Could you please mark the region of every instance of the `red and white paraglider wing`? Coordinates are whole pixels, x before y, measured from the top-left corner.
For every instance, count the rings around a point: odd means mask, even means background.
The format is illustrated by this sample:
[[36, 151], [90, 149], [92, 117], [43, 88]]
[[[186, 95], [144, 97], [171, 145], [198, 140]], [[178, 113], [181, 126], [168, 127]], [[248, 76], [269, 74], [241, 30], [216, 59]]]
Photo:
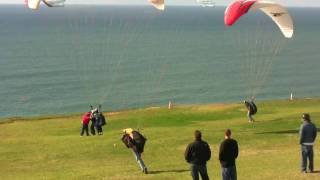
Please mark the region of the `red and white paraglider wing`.
[[149, 0], [149, 1], [153, 6], [159, 10], [162, 10], [162, 12], [165, 8], [165, 4], [164, 0]]
[[225, 25], [230, 26], [231, 26], [242, 16], [248, 12], [253, 4], [257, 2], [257, 0], [238, 0], [236, 1], [235, 1], [228, 6], [227, 7], [225, 11], [224, 22], [225, 20]]
[[29, 8], [35, 10], [37, 10], [39, 7], [41, 0], [25, 0], [25, 2], [28, 7]]
[[263, 11], [263, 12], [271, 18], [278, 26], [283, 34], [286, 38], [291, 38], [293, 35], [293, 23], [292, 19], [290, 15], [286, 9], [280, 5], [274, 2], [261, 0], [237, 0], [230, 4], [227, 8], [225, 12], [225, 16], [224, 19], [225, 23], [227, 26], [231, 26], [242, 16], [250, 11], [259, 10]]
[[273, 2], [267, 1], [258, 1], [252, 5], [249, 11], [259, 9], [265, 13], [267, 15], [275, 22], [280, 29], [283, 34], [286, 38], [292, 38], [294, 30], [293, 27], [293, 23], [292, 19], [290, 15], [286, 9], [280, 5]]

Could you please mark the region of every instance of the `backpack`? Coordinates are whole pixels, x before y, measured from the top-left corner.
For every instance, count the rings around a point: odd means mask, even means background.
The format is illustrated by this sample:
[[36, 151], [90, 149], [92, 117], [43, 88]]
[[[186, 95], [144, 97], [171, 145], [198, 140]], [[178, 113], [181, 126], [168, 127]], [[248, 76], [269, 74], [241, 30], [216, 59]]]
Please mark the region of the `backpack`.
[[252, 112], [250, 112], [252, 115], [256, 114], [258, 109], [257, 108], [257, 107], [253, 101], [251, 101], [250, 104], [250, 111]]
[[101, 120], [101, 126], [107, 125], [106, 124], [106, 118], [105, 117], [101, 112], [100, 116]]
[[133, 138], [133, 142], [136, 147], [136, 148], [138, 152], [139, 153], [141, 154], [144, 150], [145, 143], [147, 139], [140, 133], [137, 131], [132, 131]]

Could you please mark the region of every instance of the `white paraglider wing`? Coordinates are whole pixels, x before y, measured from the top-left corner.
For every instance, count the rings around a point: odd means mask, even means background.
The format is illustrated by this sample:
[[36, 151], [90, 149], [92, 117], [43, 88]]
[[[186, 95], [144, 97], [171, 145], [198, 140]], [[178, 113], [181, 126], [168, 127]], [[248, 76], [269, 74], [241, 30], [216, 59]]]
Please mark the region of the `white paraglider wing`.
[[27, 0], [25, 1], [27, 5], [30, 9], [37, 10], [39, 7], [41, 0]]
[[267, 1], [256, 1], [258, 2], [254, 3], [250, 9], [250, 11], [253, 10], [259, 9], [269, 16], [277, 25], [280, 29], [283, 34], [286, 38], [292, 38], [294, 30], [293, 27], [293, 22], [291, 17], [287, 10], [283, 7], [273, 2]]
[[214, 7], [215, 5], [216, 4], [212, 1], [214, 0], [196, 0], [197, 3], [204, 7]]
[[65, 0], [43, 0], [44, 3], [49, 7], [63, 7], [65, 2]]
[[162, 10], [162, 12], [165, 8], [165, 4], [164, 0], [149, 0], [149, 1], [153, 6], [159, 10]]

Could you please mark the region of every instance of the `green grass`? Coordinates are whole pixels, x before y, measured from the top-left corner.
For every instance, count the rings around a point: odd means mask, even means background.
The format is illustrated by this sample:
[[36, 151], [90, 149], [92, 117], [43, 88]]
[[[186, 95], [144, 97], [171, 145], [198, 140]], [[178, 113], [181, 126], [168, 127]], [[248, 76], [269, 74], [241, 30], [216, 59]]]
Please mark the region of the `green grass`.
[[[208, 168], [210, 179], [220, 179], [220, 167], [217, 157], [218, 147], [223, 138], [223, 133], [226, 128], [232, 128], [233, 136], [239, 142], [240, 152], [237, 162], [238, 179], [243, 180], [281, 180], [320, 179], [320, 173], [312, 174], [301, 174], [299, 170], [300, 164], [300, 147], [298, 143], [298, 130], [301, 122], [300, 118], [302, 112], [309, 112], [317, 126], [320, 127], [320, 99], [315, 100], [277, 101], [266, 101], [257, 103], [259, 111], [255, 117], [257, 122], [253, 124], [248, 123], [246, 117], [246, 110], [242, 104], [179, 106], [170, 111], [165, 108], [154, 108], [134, 110], [107, 114], [108, 124], [104, 128], [104, 136], [79, 137], [81, 115], [58, 117], [10, 120], [0, 124], [0, 179], [127, 179], [162, 179], [166, 180], [191, 179], [188, 165], [185, 161], [183, 155], [186, 145], [193, 140], [193, 132], [196, 128], [202, 131], [204, 139], [210, 144], [213, 155], [212, 159], [208, 162]], [[143, 156], [144, 160], [151, 174], [145, 175], [141, 173], [130, 150], [125, 147], [120, 140], [123, 129], [128, 127], [139, 128], [148, 139]], [[320, 170], [320, 157], [319, 144], [315, 145], [315, 164], [316, 170]]]

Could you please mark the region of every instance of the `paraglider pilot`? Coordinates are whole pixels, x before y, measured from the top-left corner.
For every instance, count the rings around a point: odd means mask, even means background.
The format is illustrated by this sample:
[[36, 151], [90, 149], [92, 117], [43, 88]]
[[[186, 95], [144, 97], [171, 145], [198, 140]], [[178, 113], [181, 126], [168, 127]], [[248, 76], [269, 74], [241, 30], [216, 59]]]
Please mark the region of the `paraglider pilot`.
[[252, 99], [248, 101], [244, 101], [245, 105], [247, 109], [247, 116], [249, 120], [249, 122], [254, 122], [255, 120], [253, 117], [253, 115], [257, 113], [257, 107], [253, 101], [253, 99]]
[[148, 174], [147, 168], [144, 163], [141, 157], [141, 153], [142, 154], [144, 150], [144, 146], [147, 139], [141, 134], [137, 131], [136, 131], [131, 128], [128, 128], [123, 130], [124, 134], [121, 139], [127, 148], [131, 148], [132, 151], [139, 166], [143, 173]]
[[100, 109], [101, 109], [101, 105], [100, 105], [96, 108], [92, 108], [94, 107], [90, 106], [91, 108], [91, 123], [90, 130], [92, 135], [93, 135], [97, 134], [95, 133], [95, 129], [97, 129], [98, 135], [103, 135], [103, 131], [102, 126], [104, 126], [106, 124], [106, 120]]

